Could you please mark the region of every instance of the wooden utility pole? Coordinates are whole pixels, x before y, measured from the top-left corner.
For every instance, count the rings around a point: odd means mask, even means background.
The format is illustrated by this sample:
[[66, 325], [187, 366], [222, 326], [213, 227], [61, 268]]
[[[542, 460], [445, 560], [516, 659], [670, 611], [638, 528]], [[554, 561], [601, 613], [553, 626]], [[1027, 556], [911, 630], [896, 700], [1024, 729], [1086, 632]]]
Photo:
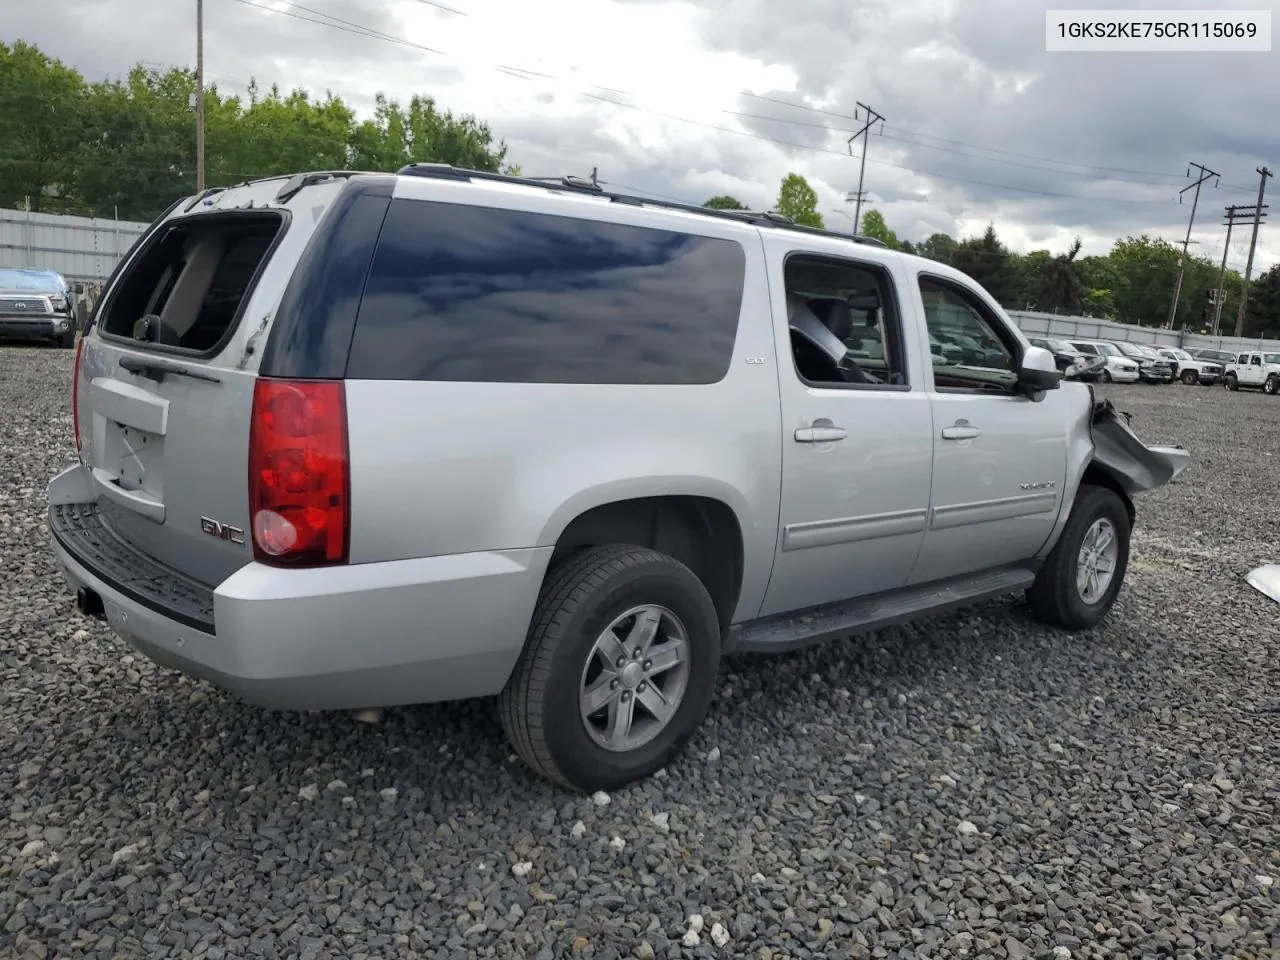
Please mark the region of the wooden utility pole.
[[196, 193], [202, 192], [205, 187], [205, 121], [203, 47], [203, 0], [196, 0], [197, 37], [195, 118], [196, 128]]
[[1250, 246], [1243, 283], [1241, 298], [1238, 310], [1234, 334], [1237, 337], [1242, 337], [1248, 297], [1248, 291], [1257, 238], [1263, 207], [1262, 202], [1267, 178], [1274, 175], [1265, 165], [1256, 169], [1260, 176], [1260, 183], [1257, 203], [1254, 213], [1254, 222]]
[[1231, 238], [1234, 226], [1239, 225], [1243, 226], [1253, 217], [1255, 210], [1254, 206], [1238, 205], [1228, 205], [1226, 209], [1226, 217], [1225, 224], [1227, 228], [1219, 282], [1215, 299], [1215, 308], [1212, 326], [1212, 333], [1215, 337], [1220, 334], [1221, 315], [1225, 301], [1225, 279]]
[[[854, 134], [848, 139], [847, 146], [852, 157], [852, 142], [860, 136], [863, 138], [859, 180], [856, 195], [856, 200], [854, 224], [854, 235], [860, 234], [861, 230], [860, 214], [864, 196], [863, 188], [869, 131], [876, 122], [883, 122], [885, 118], [866, 104], [857, 101], [857, 107], [866, 114], [867, 118], [861, 130]], [[858, 111], [855, 111], [855, 120], [860, 119]]]
[[1180, 198], [1186, 191], [1194, 188], [1195, 192], [1186, 237], [1183, 243], [1183, 249], [1179, 264], [1171, 305], [1166, 327], [1172, 329], [1179, 302], [1181, 287], [1183, 280], [1188, 250], [1201, 184], [1210, 179], [1217, 178], [1219, 174], [1198, 163], [1191, 163], [1188, 168], [1187, 176], [1190, 176], [1190, 171], [1193, 166], [1201, 171], [1201, 175], [1194, 184], [1189, 185], [1180, 192]]

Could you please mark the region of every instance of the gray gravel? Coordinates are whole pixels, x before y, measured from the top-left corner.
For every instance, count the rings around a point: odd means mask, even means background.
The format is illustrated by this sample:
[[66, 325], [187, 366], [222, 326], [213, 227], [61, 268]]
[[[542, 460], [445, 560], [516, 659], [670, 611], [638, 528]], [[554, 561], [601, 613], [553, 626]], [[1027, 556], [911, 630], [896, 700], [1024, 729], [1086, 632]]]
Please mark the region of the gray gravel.
[[1108, 627], [1074, 638], [1032, 625], [1019, 603], [1000, 603], [852, 644], [727, 663], [713, 715], [687, 755], [657, 779], [597, 800], [558, 792], [526, 772], [505, 747], [490, 703], [397, 710], [376, 728], [339, 716], [266, 714], [133, 655], [102, 627], [76, 616], [44, 542], [44, 483], [71, 458], [68, 351], [0, 347], [0, 957], [1009, 957], [1280, 957], [1280, 625], [1280, 608], [1243, 583], [1243, 574], [1279, 550], [1280, 399], [1208, 388], [1115, 386], [1108, 391], [1149, 441], [1182, 441], [1197, 459], [1180, 483], [1143, 500], [1129, 581]]

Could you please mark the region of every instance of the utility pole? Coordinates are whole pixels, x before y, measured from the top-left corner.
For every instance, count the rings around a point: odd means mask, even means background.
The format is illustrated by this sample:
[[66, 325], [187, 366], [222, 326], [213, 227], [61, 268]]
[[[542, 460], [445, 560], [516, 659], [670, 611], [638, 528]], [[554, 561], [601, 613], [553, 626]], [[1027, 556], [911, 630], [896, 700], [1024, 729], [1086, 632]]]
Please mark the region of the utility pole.
[[1239, 307], [1235, 327], [1235, 337], [1242, 337], [1244, 321], [1248, 297], [1248, 291], [1258, 232], [1262, 214], [1263, 206], [1262, 202], [1267, 178], [1274, 175], [1265, 165], [1256, 169], [1260, 176], [1260, 183], [1257, 204], [1254, 211], [1254, 223]]
[[1225, 301], [1225, 277], [1232, 233], [1234, 226], [1247, 224], [1254, 214], [1254, 207], [1243, 205], [1228, 205], [1226, 209], [1226, 216], [1225, 223], [1227, 231], [1220, 273], [1220, 278], [1215, 299], [1215, 310], [1212, 325], [1212, 335], [1218, 336], [1220, 332], [1221, 315]]
[[861, 204], [866, 200], [866, 194], [862, 191], [858, 191], [857, 193], [851, 192], [846, 193], [845, 203], [850, 203], [857, 202], [859, 213], [853, 219], [852, 235], [856, 238], [860, 232], [860, 210]]
[[860, 172], [856, 200], [854, 227], [854, 234], [857, 235], [861, 229], [860, 217], [864, 194], [863, 189], [869, 130], [877, 122], [883, 123], [885, 118], [866, 104], [857, 101], [858, 111], [855, 111], [855, 120], [860, 119], [859, 112], [864, 111], [867, 118], [861, 130], [854, 134], [848, 139], [847, 146], [852, 157], [852, 142], [860, 136], [863, 138]]
[[196, 133], [196, 188], [197, 194], [205, 189], [205, 118], [203, 52], [203, 0], [196, 0], [197, 40], [196, 65], [196, 92], [195, 111]]
[[1180, 297], [1180, 292], [1184, 274], [1187, 255], [1201, 184], [1207, 180], [1219, 177], [1217, 173], [1198, 163], [1191, 163], [1188, 168], [1187, 176], [1190, 176], [1191, 167], [1195, 167], [1201, 171], [1201, 175], [1194, 184], [1189, 185], [1180, 192], [1180, 203], [1182, 195], [1187, 191], [1194, 188], [1195, 192], [1186, 237], [1183, 243], [1183, 251], [1180, 260], [1168, 320], [1165, 327], [1172, 329]]

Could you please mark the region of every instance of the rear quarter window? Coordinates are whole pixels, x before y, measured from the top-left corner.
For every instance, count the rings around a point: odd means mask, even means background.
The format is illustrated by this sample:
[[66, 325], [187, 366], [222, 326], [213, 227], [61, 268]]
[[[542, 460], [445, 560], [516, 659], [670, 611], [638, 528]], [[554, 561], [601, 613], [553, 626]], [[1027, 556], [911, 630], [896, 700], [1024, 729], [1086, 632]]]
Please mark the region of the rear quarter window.
[[608, 384], [711, 384], [724, 378], [732, 358], [743, 294], [746, 255], [738, 242], [674, 231], [598, 222], [563, 216], [415, 200], [394, 200], [380, 235], [358, 315], [346, 373], [351, 379]]

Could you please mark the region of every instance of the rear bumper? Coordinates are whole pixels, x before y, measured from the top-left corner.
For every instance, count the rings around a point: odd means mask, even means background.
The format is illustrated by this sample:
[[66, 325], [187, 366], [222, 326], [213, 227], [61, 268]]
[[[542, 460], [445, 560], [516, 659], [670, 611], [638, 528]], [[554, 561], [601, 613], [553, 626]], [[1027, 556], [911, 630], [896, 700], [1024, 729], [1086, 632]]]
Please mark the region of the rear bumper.
[[494, 695], [503, 688], [522, 646], [552, 548], [498, 551], [304, 570], [282, 570], [251, 562], [214, 587], [195, 584], [124, 545], [97, 518], [81, 468], [65, 470], [51, 481], [49, 524], [53, 548], [73, 593], [84, 587], [100, 596], [106, 620], [116, 634], [157, 663], [206, 680], [254, 704], [274, 709], [356, 709]]
[[74, 329], [74, 323], [69, 317], [52, 314], [37, 315], [0, 313], [0, 337], [15, 338], [37, 338], [54, 337]]

